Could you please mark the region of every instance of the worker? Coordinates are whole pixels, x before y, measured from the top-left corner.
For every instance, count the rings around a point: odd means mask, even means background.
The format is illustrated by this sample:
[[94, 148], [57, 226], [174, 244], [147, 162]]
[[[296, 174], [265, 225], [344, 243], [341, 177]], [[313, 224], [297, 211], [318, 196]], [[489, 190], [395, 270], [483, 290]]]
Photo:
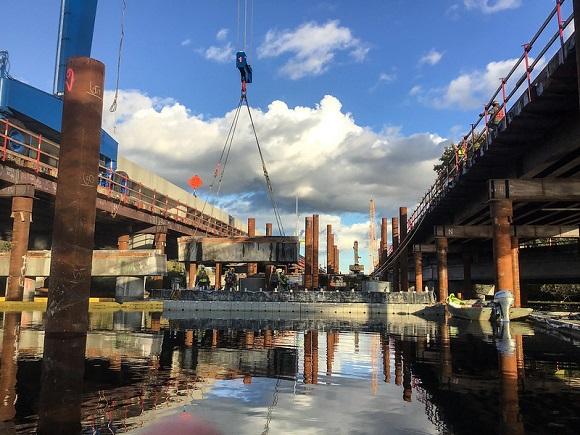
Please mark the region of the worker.
[[502, 121], [505, 117], [505, 112], [504, 108], [500, 108], [500, 106], [496, 99], [495, 101], [494, 99], [488, 113], [490, 117], [488, 124], [489, 127], [493, 128], [497, 128]]
[[283, 270], [284, 269], [276, 269], [276, 274], [278, 278], [278, 285], [281, 290], [288, 290], [288, 279], [286, 275]]
[[237, 277], [233, 268], [231, 266], [227, 271], [225, 277], [225, 290], [230, 291], [234, 291], [235, 289], [236, 283], [237, 281]]
[[209, 288], [209, 284], [210, 282], [209, 277], [205, 268], [202, 264], [197, 272], [196, 281], [196, 286], [202, 290], [206, 290]]

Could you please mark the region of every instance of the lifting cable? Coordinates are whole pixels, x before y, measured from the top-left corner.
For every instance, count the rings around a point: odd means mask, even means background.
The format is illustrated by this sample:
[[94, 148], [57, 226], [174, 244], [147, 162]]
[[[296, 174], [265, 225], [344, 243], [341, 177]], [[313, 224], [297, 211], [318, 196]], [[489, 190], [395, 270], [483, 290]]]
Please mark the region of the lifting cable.
[[125, 27], [125, 16], [127, 5], [126, 0], [122, 0], [121, 16], [120, 39], [119, 43], [117, 64], [116, 79], [116, 86], [115, 93], [112, 104], [109, 109], [110, 112], [115, 112], [117, 109], [117, 104], [119, 89], [120, 75], [120, 71], [122, 56], [122, 51], [125, 33], [124, 29]]

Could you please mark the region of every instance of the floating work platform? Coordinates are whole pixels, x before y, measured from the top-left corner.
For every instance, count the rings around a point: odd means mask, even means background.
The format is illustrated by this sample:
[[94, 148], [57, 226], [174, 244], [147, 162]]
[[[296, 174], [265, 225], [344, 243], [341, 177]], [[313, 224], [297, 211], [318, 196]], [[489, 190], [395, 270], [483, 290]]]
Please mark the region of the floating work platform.
[[170, 290], [152, 290], [150, 296], [154, 300], [163, 300], [164, 311], [201, 311], [283, 313], [292, 313], [301, 315], [327, 315], [378, 314], [397, 313], [410, 314], [423, 310], [434, 303], [434, 296], [432, 292], [416, 293], [411, 292], [396, 293], [333, 291], [263, 292], [200, 291], [188, 290], [174, 291]]

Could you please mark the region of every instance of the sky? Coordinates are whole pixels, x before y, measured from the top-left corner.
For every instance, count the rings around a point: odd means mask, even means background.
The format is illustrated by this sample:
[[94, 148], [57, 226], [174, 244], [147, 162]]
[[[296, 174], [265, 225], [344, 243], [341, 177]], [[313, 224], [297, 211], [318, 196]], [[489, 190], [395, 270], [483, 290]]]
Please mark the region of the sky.
[[[433, 166], [447, 144], [463, 135], [522, 51], [521, 46], [534, 34], [556, 2], [549, 0], [239, 0], [192, 1], [186, 0], [127, 0], [117, 112], [108, 112], [115, 86], [123, 0], [100, 0], [96, 19], [92, 56], [106, 64], [106, 96], [103, 127], [118, 140], [120, 153], [183, 187], [190, 175], [199, 174], [206, 184], [197, 193], [242, 219], [254, 216], [260, 229], [274, 219], [247, 113], [241, 113], [219, 197], [208, 190], [240, 96], [240, 77], [235, 65], [235, 51], [245, 48], [254, 71], [254, 83], [248, 86], [248, 99], [287, 235], [293, 234], [297, 226], [295, 202], [298, 196], [300, 229], [304, 228], [304, 216], [319, 213], [321, 225], [321, 262], [325, 261], [325, 224], [332, 223], [341, 249], [341, 271], [346, 271], [353, 260], [352, 249], [354, 239], [360, 242], [362, 260], [368, 271], [369, 201], [372, 197], [377, 205], [377, 227], [381, 217], [397, 216], [399, 206], [407, 206], [410, 213], [434, 179]], [[3, 10], [20, 19], [4, 20], [0, 48], [10, 52], [11, 75], [48, 92], [52, 91], [60, 0], [2, 0]], [[564, 17], [569, 15], [572, 1], [564, 2]], [[244, 27], [245, 2], [248, 8]]]

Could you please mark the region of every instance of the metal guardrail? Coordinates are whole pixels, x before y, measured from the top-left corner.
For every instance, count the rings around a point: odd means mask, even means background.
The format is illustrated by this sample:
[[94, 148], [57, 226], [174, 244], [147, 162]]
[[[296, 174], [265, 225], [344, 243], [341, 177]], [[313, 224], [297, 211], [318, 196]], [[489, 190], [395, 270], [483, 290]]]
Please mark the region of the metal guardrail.
[[[529, 42], [523, 45], [524, 52], [516, 62], [505, 77], [499, 78], [500, 84], [489, 100], [484, 106], [475, 123], [471, 124], [471, 129], [463, 137], [455, 151], [455, 160], [450, 162], [440, 172], [435, 182], [424, 195], [408, 220], [407, 229], [408, 233], [406, 241], [401, 241], [399, 249], [393, 250], [391, 246], [388, 255], [390, 256], [405, 248], [415, 229], [419, 227], [426, 216], [432, 209], [444, 196], [462, 174], [464, 166], [476, 163], [482, 156], [480, 150], [483, 145], [488, 146], [493, 139], [494, 134], [497, 130], [506, 128], [511, 122], [508, 116], [508, 111], [513, 105], [513, 98], [521, 87], [526, 83], [528, 99], [532, 101], [532, 73], [555, 42], [559, 39], [562, 51], [565, 43], [564, 32], [573, 21], [574, 17], [574, 12], [564, 22], [561, 9], [566, 0], [556, 0], [556, 5], [552, 10]], [[551, 35], [548, 41], [537, 54], [530, 64], [530, 53], [539, 39], [544, 33], [555, 17], [557, 21], [557, 31]], [[489, 112], [493, 102], [501, 94], [501, 102], [495, 113]], [[385, 268], [380, 265], [372, 274], [381, 273]], [[503, 114], [503, 118], [498, 123], [496, 119], [496, 113]], [[520, 76], [515, 75], [523, 64], [524, 71]], [[476, 131], [481, 125], [481, 131]]]
[[[116, 210], [121, 205], [128, 205], [183, 224], [210, 233], [224, 235], [244, 235], [243, 231], [170, 197], [131, 179], [124, 173], [105, 166], [103, 161], [99, 162], [98, 184], [98, 193], [116, 203]], [[56, 179], [58, 175], [58, 168], [60, 145], [40, 135], [19, 126], [6, 119], [0, 119], [0, 161], [11, 161], [18, 165], [33, 171]]]

